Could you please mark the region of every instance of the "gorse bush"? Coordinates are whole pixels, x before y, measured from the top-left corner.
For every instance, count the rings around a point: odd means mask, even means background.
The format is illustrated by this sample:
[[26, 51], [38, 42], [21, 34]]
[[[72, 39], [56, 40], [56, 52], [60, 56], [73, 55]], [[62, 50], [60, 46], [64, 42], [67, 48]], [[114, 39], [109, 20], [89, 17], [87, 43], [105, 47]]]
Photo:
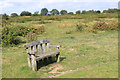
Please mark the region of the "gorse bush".
[[118, 30], [118, 23], [116, 22], [108, 22], [110, 23], [102, 21], [99, 21], [97, 22], [93, 25], [93, 29], [103, 30], [101, 31], [106, 30]]
[[24, 36], [29, 32], [28, 29], [30, 28], [20, 25], [16, 26], [12, 26], [12, 28], [10, 28], [9, 33], [10, 35], [17, 36]]
[[4, 26], [2, 29], [2, 46], [4, 46], [14, 44], [16, 45], [20, 43], [21, 41], [22, 40], [18, 39], [16, 35], [14, 33], [13, 35], [14, 31], [12, 33], [12, 29], [11, 31], [12, 27], [10, 26]]
[[112, 21], [114, 22], [110, 22], [109, 25], [110, 26], [109, 29], [112, 30], [119, 30], [118, 23], [117, 21]]
[[106, 22], [100, 21], [96, 23], [95, 22], [94, 29], [105, 30], [108, 28], [108, 24]]
[[41, 35], [44, 31], [44, 26], [33, 27], [29, 27], [20, 25], [15, 26], [17, 25], [6, 25], [2, 27], [2, 45], [4, 46], [9, 45], [13, 44], [11, 45], [16, 45], [20, 43], [22, 41], [19, 39], [19, 35], [20, 36], [26, 37], [24, 36], [29, 34], [26, 34], [30, 32], [38, 34], [40, 33]]

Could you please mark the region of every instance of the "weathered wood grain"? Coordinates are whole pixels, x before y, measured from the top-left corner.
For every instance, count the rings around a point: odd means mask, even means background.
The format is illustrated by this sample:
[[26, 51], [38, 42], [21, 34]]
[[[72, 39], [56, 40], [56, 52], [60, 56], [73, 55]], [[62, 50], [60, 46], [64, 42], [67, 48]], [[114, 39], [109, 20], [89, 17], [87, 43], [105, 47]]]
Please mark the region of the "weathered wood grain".
[[46, 43], [50, 43], [50, 40], [41, 40], [39, 41], [35, 41], [27, 44], [23, 47], [27, 48], [31, 46], [34, 46], [40, 44]]
[[59, 52], [48, 52], [43, 54], [37, 55], [36, 56], [36, 60], [44, 59], [46, 57], [50, 57], [54, 55], [59, 54]]
[[49, 45], [49, 47], [58, 48], [56, 47], [61, 47], [61, 45]]
[[45, 47], [45, 43], [43, 43], [42, 46], [42, 53], [45, 53], [46, 52]]
[[47, 43], [47, 52], [50, 52], [50, 43]]
[[29, 53], [30, 53], [29, 49], [27, 49], [27, 55], [28, 63], [28, 67], [31, 68], [31, 59], [29, 58], [31, 58]]
[[37, 53], [40, 54], [41, 52], [40, 45], [38, 45], [37, 49]]
[[36, 58], [35, 55], [31, 55], [32, 65], [32, 70], [35, 71], [37, 70]]
[[61, 53], [57, 54], [57, 62], [60, 62], [60, 54]]

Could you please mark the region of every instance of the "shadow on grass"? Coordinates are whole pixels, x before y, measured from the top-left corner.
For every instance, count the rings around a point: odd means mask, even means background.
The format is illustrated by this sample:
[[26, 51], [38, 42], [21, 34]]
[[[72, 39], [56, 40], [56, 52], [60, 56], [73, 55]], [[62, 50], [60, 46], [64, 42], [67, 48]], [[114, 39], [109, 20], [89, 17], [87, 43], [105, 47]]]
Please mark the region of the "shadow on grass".
[[66, 57], [62, 57], [64, 56], [60, 57], [60, 62], [62, 62], [65, 58], [66, 60]]
[[[57, 58], [54, 56], [52, 57], [44, 58], [42, 61], [42, 59], [38, 61], [37, 62], [37, 69], [38, 71], [41, 67], [46, 66], [50, 64], [56, 63], [57, 62]], [[65, 59], [67, 58], [65, 57], [60, 57], [60, 62], [61, 62]]]

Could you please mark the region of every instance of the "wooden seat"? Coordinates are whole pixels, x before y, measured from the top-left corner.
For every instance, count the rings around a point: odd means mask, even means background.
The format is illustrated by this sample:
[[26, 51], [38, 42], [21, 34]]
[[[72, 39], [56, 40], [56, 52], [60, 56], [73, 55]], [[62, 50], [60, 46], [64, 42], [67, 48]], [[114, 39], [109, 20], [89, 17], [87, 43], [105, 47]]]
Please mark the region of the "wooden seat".
[[[36, 61], [38, 61], [38, 60], [46, 58], [51, 57], [55, 55], [56, 55], [57, 59], [57, 62], [59, 62], [60, 54], [59, 46], [60, 47], [62, 46], [58, 45], [50, 45], [50, 41], [48, 40], [39, 40], [41, 41], [37, 41], [26, 44], [25, 47], [27, 51], [28, 61], [28, 65], [31, 69], [32, 68], [33, 71], [36, 71], [37, 69], [37, 65]], [[51, 48], [55, 48], [55, 51], [51, 51]]]
[[59, 52], [47, 52], [44, 54], [36, 55], [35, 58], [36, 56], [36, 60], [44, 59], [45, 58], [59, 54]]

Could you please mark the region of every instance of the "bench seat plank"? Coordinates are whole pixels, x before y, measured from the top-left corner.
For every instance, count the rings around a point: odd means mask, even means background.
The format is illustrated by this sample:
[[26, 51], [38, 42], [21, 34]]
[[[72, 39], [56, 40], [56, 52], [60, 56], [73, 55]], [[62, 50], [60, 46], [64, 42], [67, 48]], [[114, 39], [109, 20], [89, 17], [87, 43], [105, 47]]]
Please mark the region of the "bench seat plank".
[[53, 52], [47, 52], [39, 55], [35, 55], [37, 61], [38, 60], [43, 59], [47, 57], [48, 57], [59, 54], [59, 52], [57, 51]]

